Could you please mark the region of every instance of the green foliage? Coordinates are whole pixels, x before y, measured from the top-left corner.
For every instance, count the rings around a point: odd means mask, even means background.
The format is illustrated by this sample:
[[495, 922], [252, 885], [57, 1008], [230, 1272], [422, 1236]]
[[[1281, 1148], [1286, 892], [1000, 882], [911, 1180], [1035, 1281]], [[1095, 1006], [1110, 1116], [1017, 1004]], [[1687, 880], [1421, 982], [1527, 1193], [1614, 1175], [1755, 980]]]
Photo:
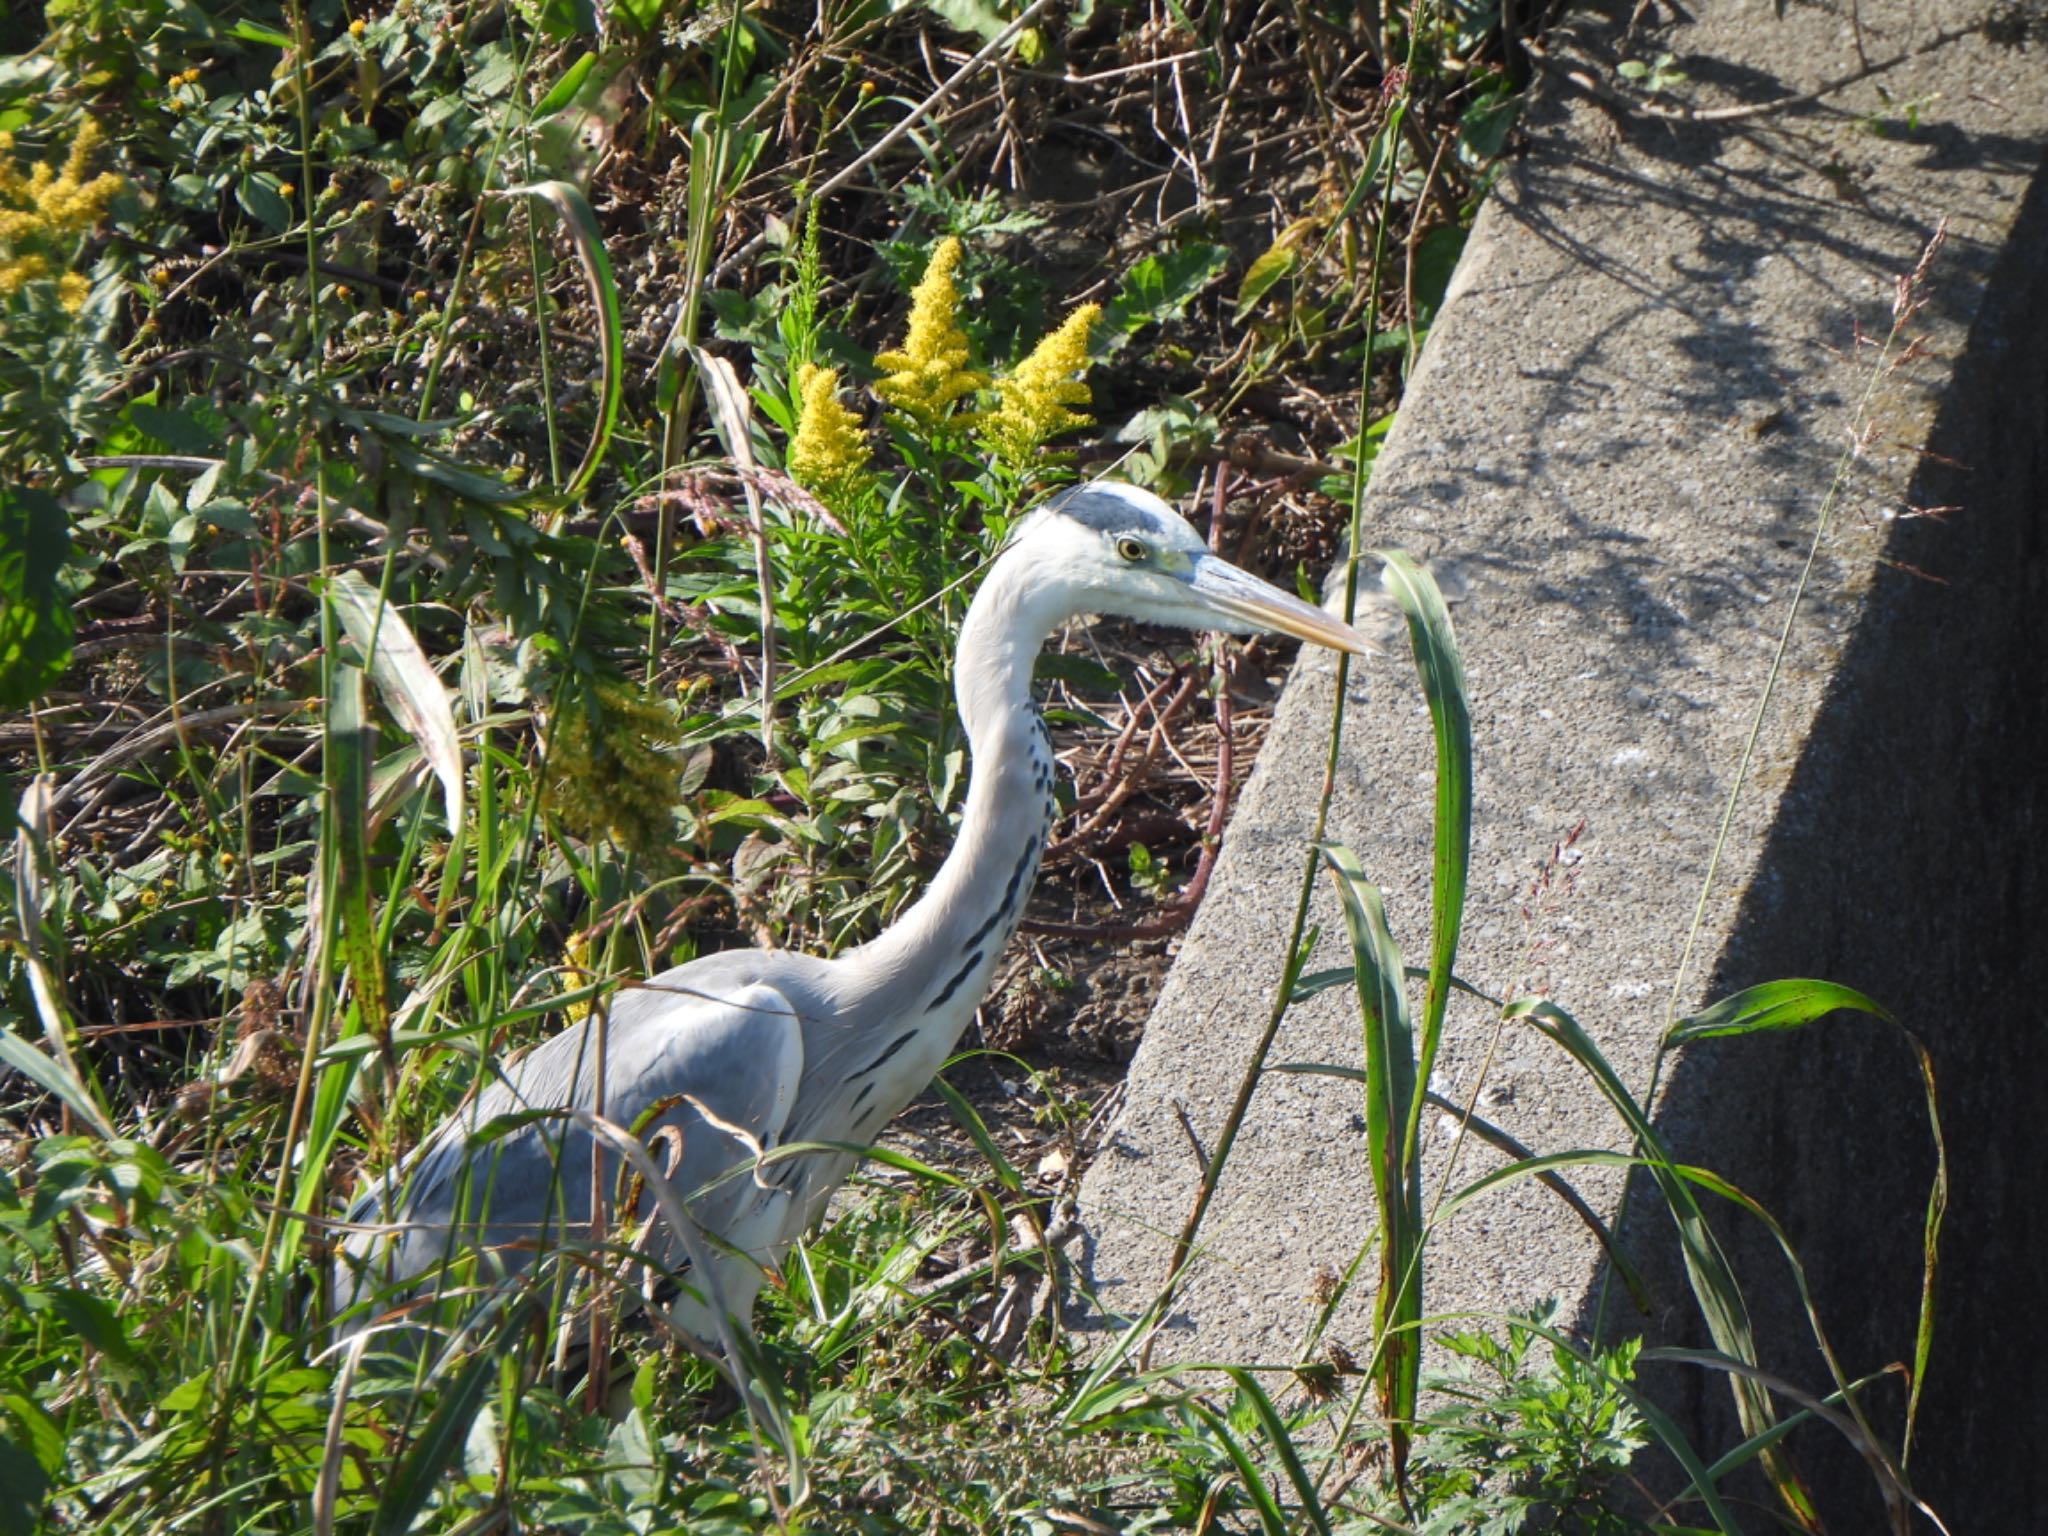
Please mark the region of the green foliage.
[[1651, 62], [1635, 59], [1624, 60], [1615, 67], [1619, 77], [1646, 95], [1668, 94], [1674, 86], [1685, 83], [1689, 78], [1670, 53], [1661, 53]]
[[1586, 1357], [1559, 1340], [1555, 1303], [1507, 1319], [1503, 1338], [1484, 1331], [1452, 1331], [1436, 1338], [1452, 1363], [1430, 1376], [1426, 1386], [1447, 1404], [1429, 1415], [1417, 1441], [1415, 1457], [1426, 1515], [1416, 1529], [1432, 1536], [1512, 1536], [1526, 1530], [1569, 1536], [1602, 1536], [1641, 1529], [1640, 1523], [1609, 1505], [1610, 1487], [1651, 1439], [1623, 1390], [1632, 1382], [1639, 1340]]
[[63, 507], [47, 494], [26, 485], [0, 489], [0, 707], [19, 707], [29, 702], [62, 675], [69, 661], [75, 619], [61, 578], [70, 550], [68, 519]]

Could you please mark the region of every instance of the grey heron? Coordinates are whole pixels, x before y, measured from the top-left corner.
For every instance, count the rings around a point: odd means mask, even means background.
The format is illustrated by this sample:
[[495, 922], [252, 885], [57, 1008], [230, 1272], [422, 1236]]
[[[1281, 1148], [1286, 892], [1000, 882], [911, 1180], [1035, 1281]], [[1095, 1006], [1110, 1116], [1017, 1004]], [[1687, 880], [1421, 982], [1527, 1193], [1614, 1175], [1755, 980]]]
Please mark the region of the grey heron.
[[[460, 1247], [512, 1271], [590, 1231], [592, 1192], [618, 1189], [619, 1159], [585, 1111], [631, 1127], [664, 1152], [671, 1187], [691, 1194], [684, 1218], [695, 1231], [668, 1233], [666, 1215], [649, 1224], [648, 1260], [681, 1280], [667, 1313], [682, 1331], [711, 1347], [727, 1327], [745, 1329], [766, 1271], [817, 1218], [857, 1161], [854, 1150], [809, 1151], [775, 1160], [765, 1155], [800, 1142], [862, 1148], [924, 1088], [956, 1046], [1022, 917], [1054, 815], [1055, 757], [1031, 688], [1035, 656], [1053, 632], [1081, 614], [1108, 613], [1191, 629], [1282, 632], [1335, 649], [1365, 654], [1368, 642], [1350, 626], [1213, 555], [1193, 528], [1154, 494], [1101, 481], [1066, 492], [1020, 522], [973, 598], [958, 640], [955, 688], [973, 766], [956, 843], [920, 899], [877, 939], [833, 958], [770, 949], [717, 952], [618, 991], [603, 1012], [559, 1033], [508, 1067], [426, 1140], [412, 1161], [359, 1202], [337, 1267], [337, 1301], [354, 1304], [352, 1330], [365, 1326], [377, 1297], [389, 1301], [421, 1290], [442, 1258]], [[600, 1211], [605, 1231], [655, 1210], [645, 1197], [634, 1211]], [[524, 1111], [548, 1111], [484, 1139], [474, 1129]]]

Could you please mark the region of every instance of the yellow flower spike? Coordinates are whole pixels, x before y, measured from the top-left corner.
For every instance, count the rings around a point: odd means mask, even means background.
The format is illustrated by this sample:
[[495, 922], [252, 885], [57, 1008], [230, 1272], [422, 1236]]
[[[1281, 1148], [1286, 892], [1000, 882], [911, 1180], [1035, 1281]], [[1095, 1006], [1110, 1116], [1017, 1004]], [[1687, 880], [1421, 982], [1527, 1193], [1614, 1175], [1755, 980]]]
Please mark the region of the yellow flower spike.
[[41, 256], [32, 253], [23, 256], [0, 262], [0, 298], [10, 297], [23, 286], [46, 275], [46, 264]]
[[924, 274], [914, 289], [906, 339], [902, 349], [877, 354], [876, 365], [885, 372], [873, 390], [883, 402], [929, 427], [945, 419], [958, 399], [986, 386], [987, 377], [968, 368], [970, 356], [967, 338], [957, 325], [958, 294], [952, 277], [961, 255], [961, 242], [949, 236], [933, 249]]
[[34, 164], [25, 178], [13, 163], [13, 134], [0, 131], [0, 299], [12, 297], [27, 283], [56, 277], [59, 303], [72, 312], [82, 307], [90, 291], [90, 281], [82, 275], [53, 270], [53, 260], [68, 261], [69, 251], [58, 257], [51, 247], [77, 239], [98, 224], [125, 182], [112, 172], [85, 180], [88, 161], [103, 139], [97, 124], [85, 119], [67, 152], [61, 174], [43, 163]]
[[81, 182], [91, 154], [101, 141], [101, 130], [94, 120], [87, 118], [82, 123], [68, 152], [62, 179], [75, 187]]
[[1087, 384], [1077, 377], [1089, 367], [1088, 336], [1101, 308], [1090, 303], [1074, 310], [1062, 325], [1042, 339], [1029, 356], [996, 384], [1000, 404], [983, 422], [984, 435], [1003, 460], [1014, 467], [1023, 467], [1045, 442], [1064, 432], [1091, 424], [1093, 417], [1074, 407], [1086, 407], [1092, 402]]
[[800, 484], [830, 500], [851, 492], [868, 469], [868, 445], [857, 416], [838, 399], [838, 371], [808, 363], [801, 365], [797, 379], [800, 408], [797, 430], [789, 448], [788, 467], [791, 476]]
[[544, 773], [543, 806], [570, 834], [588, 843], [606, 835], [620, 846], [660, 863], [671, 855], [673, 831], [671, 808], [677, 764], [671, 753], [681, 734], [675, 713], [661, 701], [624, 682], [597, 683], [594, 697], [571, 696], [555, 725]]
[[[578, 989], [595, 979], [589, 968], [592, 944], [587, 933], [573, 935], [564, 948], [565, 974], [564, 978], [570, 990]], [[563, 1012], [566, 1020], [571, 1023], [579, 1022], [590, 1014], [589, 1000], [564, 1005]]]

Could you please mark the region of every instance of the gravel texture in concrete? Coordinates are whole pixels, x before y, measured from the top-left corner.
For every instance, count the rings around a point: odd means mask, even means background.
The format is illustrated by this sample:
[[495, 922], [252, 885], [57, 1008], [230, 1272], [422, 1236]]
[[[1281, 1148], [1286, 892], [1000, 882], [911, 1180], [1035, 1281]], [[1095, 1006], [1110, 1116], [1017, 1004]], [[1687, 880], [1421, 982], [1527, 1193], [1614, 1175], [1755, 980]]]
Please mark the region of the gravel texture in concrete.
[[[2018, 1442], [2033, 1426], [1989, 1405], [2032, 1400], [2047, 1242], [2027, 1199], [2048, 1169], [2034, 1114], [2048, 1066], [2037, 999], [2048, 977], [2041, 645], [2048, 510], [2048, 19], [1971, 4], [1870, 1], [1854, 7], [1710, 3], [1664, 25], [1586, 14], [1553, 37], [1526, 136], [1477, 226], [1371, 483], [1366, 544], [1403, 546], [1432, 567], [1450, 597], [1471, 683], [1477, 763], [1473, 873], [1459, 973], [1496, 995], [1543, 991], [1576, 1015], [1639, 1094], [1651, 1089], [1664, 1024], [1713, 995], [1775, 975], [1820, 975], [1870, 990], [1929, 1043], [1942, 1076], [1955, 1190], [1942, 1309], [1915, 1473], [1954, 1529], [2016, 1529], [2012, 1512], [2048, 1507], [2048, 1465]], [[1794, 1038], [1714, 1043], [1661, 1066], [1658, 1114], [1685, 1156], [1724, 1170], [1785, 1219], [1811, 1269], [1819, 1310], [1851, 1376], [1910, 1357], [1931, 1146], [1911, 1056], [1886, 1027], [1839, 1018]], [[1132, 1070], [1122, 1115], [1083, 1188], [1087, 1282], [1111, 1315], [1145, 1307], [1272, 1002], [1322, 777], [1334, 668], [1310, 654], [1296, 673]], [[1264, 1077], [1160, 1344], [1160, 1359], [1296, 1360], [1318, 1292], [1369, 1237], [1371, 1201], [1357, 1088], [1325, 1077]], [[1492, 1313], [1560, 1295], [1585, 1326], [1698, 1341], [1685, 1282], [1657, 1250], [1670, 1224], [1639, 1190], [1627, 1228], [1657, 1284], [1651, 1318], [1602, 1293], [1597, 1246], [1552, 1194], [1521, 1184], [1466, 1207], [1431, 1239], [1425, 1310]], [[1429, 730], [1403, 640], [1390, 627], [1388, 654], [1353, 674], [1330, 829], [1379, 881], [1411, 964], [1427, 954]], [[1626, 1145], [1620, 1124], [1580, 1071], [1541, 1038], [1455, 1000], [1434, 1086], [1544, 1152]], [[1771, 1368], [1811, 1389], [1827, 1381], [1776, 1248], [1734, 1222], [1727, 1229]], [[1330, 991], [1288, 1015], [1271, 1061], [1358, 1064], [1358, 1018], [1348, 992]], [[1847, 1529], [1876, 1528], [1871, 1485], [1804, 1432], [1796, 1445]], [[1673, 1373], [1652, 1381], [1717, 1452], [1734, 1441], [1721, 1380]], [[1499, 1160], [1432, 1116], [1426, 1186], [1463, 1183]], [[1668, 98], [1628, 93], [1614, 66], [1670, 52], [1689, 80]], [[1362, 1355], [1369, 1326], [1369, 1262], [1331, 1332]], [[1804, 106], [1779, 103], [1899, 52], [1918, 55]], [[1315, 968], [1343, 961], [1342, 921], [1325, 887]], [[1914, 311], [1887, 355], [1902, 278], [1920, 268]], [[1601, 1211], [1616, 1211], [1620, 1180], [1575, 1180]], [[1887, 1386], [1871, 1407], [1895, 1435], [1904, 1394]], [[1775, 678], [1745, 774], [1745, 746]]]

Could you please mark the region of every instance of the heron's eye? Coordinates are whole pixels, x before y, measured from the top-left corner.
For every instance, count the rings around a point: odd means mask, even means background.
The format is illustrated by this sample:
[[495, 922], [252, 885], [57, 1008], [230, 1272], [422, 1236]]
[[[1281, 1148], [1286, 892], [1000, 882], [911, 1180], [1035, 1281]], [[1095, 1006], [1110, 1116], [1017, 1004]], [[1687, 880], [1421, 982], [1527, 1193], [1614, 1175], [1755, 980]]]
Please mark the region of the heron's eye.
[[1117, 554], [1126, 562], [1135, 563], [1141, 562], [1146, 556], [1147, 552], [1145, 544], [1137, 538], [1128, 535], [1117, 538], [1115, 546]]

